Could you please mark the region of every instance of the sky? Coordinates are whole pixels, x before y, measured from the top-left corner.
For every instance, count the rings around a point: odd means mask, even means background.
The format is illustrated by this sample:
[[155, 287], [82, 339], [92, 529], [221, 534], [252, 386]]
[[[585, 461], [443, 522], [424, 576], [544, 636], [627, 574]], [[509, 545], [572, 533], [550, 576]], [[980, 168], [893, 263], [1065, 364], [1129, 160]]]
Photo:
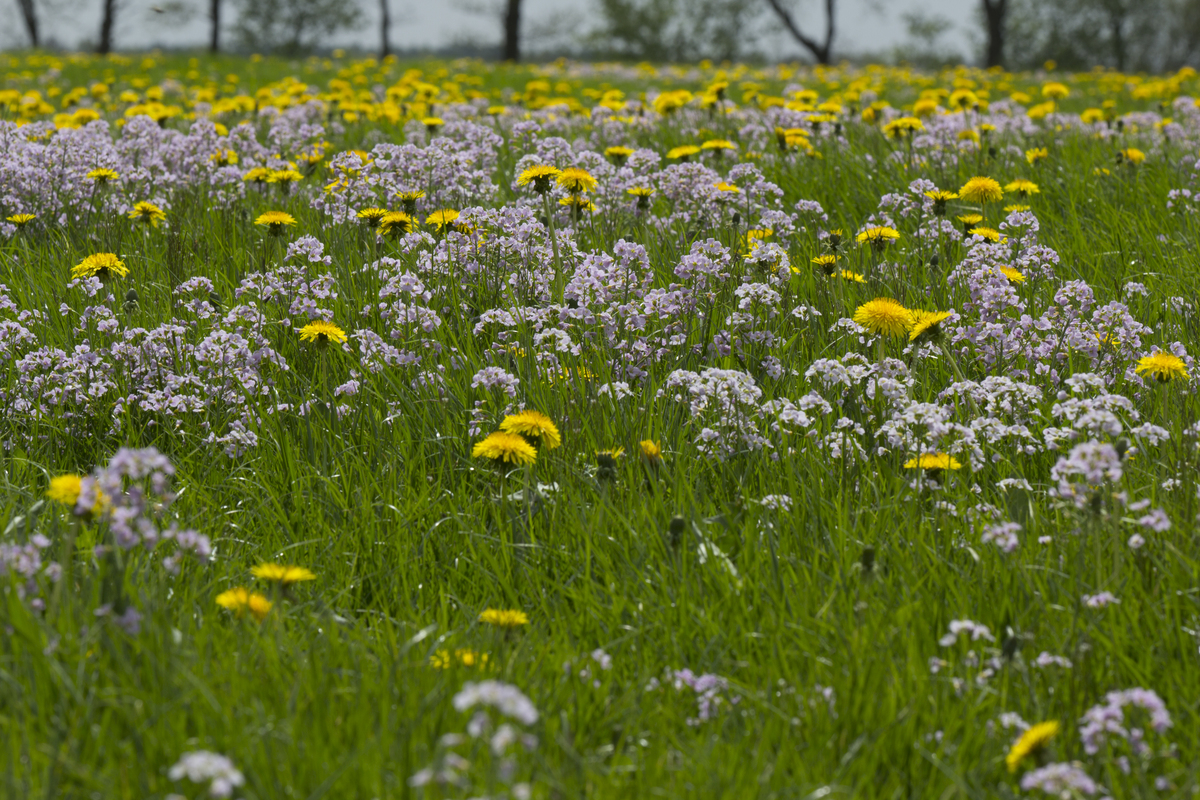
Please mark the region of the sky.
[[[835, 53], [852, 54], [868, 52], [883, 53], [905, 43], [907, 36], [903, 14], [917, 10], [945, 18], [951, 25], [937, 43], [968, 58], [973, 53], [974, 13], [977, 3], [966, 0], [838, 0]], [[498, 42], [500, 31], [497, 9], [503, 0], [391, 0], [392, 20], [391, 38], [394, 48], [434, 48], [468, 40], [480, 43]], [[124, 0], [116, 31], [117, 49], [143, 50], [156, 46], [176, 47], [203, 46], [207, 38], [206, 0]], [[42, 28], [62, 46], [73, 49], [97, 37], [101, 0], [37, 0], [38, 4], [52, 3], [42, 14]], [[574, 20], [574, 29], [583, 29], [594, 23], [593, 0], [524, 0], [523, 27], [527, 34], [552, 18]], [[356, 33], [339, 35], [336, 45], [375, 48], [379, 39], [376, 18], [377, 0], [364, 0], [368, 23]], [[14, 0], [0, 0], [0, 46], [20, 46], [25, 43]], [[801, 0], [796, 18], [805, 31], [823, 32], [823, 4], [817, 0]], [[775, 57], [789, 59], [800, 56], [800, 49], [781, 30], [762, 48]], [[154, 7], [167, 8], [173, 4], [190, 6], [191, 20], [153, 11]]]

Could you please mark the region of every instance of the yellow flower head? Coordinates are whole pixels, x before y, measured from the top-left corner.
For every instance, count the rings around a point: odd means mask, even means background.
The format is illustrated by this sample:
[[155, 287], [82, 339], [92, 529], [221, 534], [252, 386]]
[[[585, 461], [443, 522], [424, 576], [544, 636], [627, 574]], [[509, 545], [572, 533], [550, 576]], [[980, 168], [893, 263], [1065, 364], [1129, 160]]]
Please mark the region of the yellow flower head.
[[303, 174], [294, 169], [287, 169], [285, 170], [271, 170], [267, 178], [267, 183], [277, 183], [288, 184], [303, 180]]
[[508, 433], [520, 435], [532, 440], [538, 446], [544, 446], [548, 449], [553, 449], [561, 446], [561, 438], [559, 430], [553, 421], [545, 415], [535, 410], [523, 410], [517, 414], [506, 416], [500, 426], [501, 431]]
[[1025, 156], [1027, 161], [1030, 165], [1034, 165], [1039, 161], [1048, 158], [1048, 149], [1043, 147], [1041, 148], [1033, 148], [1025, 151]]
[[918, 131], [924, 130], [925, 127], [921, 119], [915, 116], [903, 117], [890, 121], [883, 126], [883, 131], [888, 138], [895, 139], [901, 139], [906, 138]]
[[561, 174], [560, 170], [550, 165], [536, 165], [523, 171], [517, 178], [517, 185], [522, 186], [533, 184], [535, 190], [543, 194], [549, 191], [551, 180], [557, 177]]
[[242, 617], [247, 611], [261, 622], [270, 611], [272, 604], [266, 597], [243, 587], [236, 587], [219, 594], [216, 598], [216, 603], [220, 606], [234, 612], [237, 617]]
[[925, 192], [925, 196], [932, 200], [934, 204], [934, 213], [939, 216], [943, 216], [945, 213], [947, 202], [958, 198], [958, 193], [940, 190], [935, 191]]
[[663, 461], [662, 451], [660, 443], [648, 439], [639, 442], [639, 447], [642, 458], [652, 465], [657, 465]]
[[430, 658], [430, 665], [437, 669], [449, 669], [456, 666], [486, 668], [489, 661], [489, 655], [469, 649], [460, 648], [453, 651], [442, 649], [437, 650]]
[[1136, 166], [1145, 161], [1146, 157], [1143, 151], [1136, 148], [1127, 148], [1118, 152], [1117, 163], [1125, 162]]
[[1058, 82], [1049, 82], [1042, 87], [1042, 95], [1047, 98], [1055, 100], [1066, 98], [1070, 92], [1069, 88], [1065, 84]]
[[277, 236], [281, 235], [286, 227], [290, 227], [296, 224], [295, 218], [285, 212], [277, 211], [271, 211], [261, 214], [255, 221], [256, 225], [267, 227], [268, 236]]
[[700, 152], [700, 147], [693, 145], [683, 145], [671, 149], [667, 153], [667, 158], [673, 160], [677, 159], [686, 160], [692, 156]]
[[1003, 275], [1012, 283], [1020, 284], [1025, 282], [1026, 278], [1023, 273], [1011, 267], [1006, 266], [999, 267], [999, 272]]
[[433, 212], [426, 217], [425, 224], [434, 226], [440, 233], [448, 226], [454, 226], [459, 217], [459, 211], [452, 209], [442, 209]]
[[853, 317], [853, 321], [874, 334], [892, 336], [902, 336], [906, 334], [911, 324], [911, 313], [901, 304], [890, 298], [876, 298], [858, 307]]
[[315, 580], [316, 575], [308, 569], [300, 566], [282, 565], [271, 563], [265, 563], [256, 566], [251, 569], [252, 574], [259, 579], [280, 584], [286, 586], [299, 582]]
[[379, 232], [385, 236], [395, 236], [408, 233], [414, 230], [417, 224], [415, 219], [405, 212], [397, 211], [392, 211], [384, 214], [379, 220]]
[[272, 170], [266, 167], [255, 167], [246, 172], [242, 178], [244, 182], [260, 184], [268, 182], [271, 176]]
[[970, 179], [958, 192], [959, 196], [966, 201], [981, 204], [998, 201], [1002, 198], [1003, 192], [999, 182], [989, 177], [977, 176]]
[[881, 251], [891, 242], [899, 239], [901, 234], [893, 228], [884, 226], [868, 227], [857, 235], [856, 240], [859, 244], [868, 243], [877, 252]]
[[384, 217], [390, 213], [387, 209], [371, 207], [362, 209], [357, 212], [356, 217], [363, 222], [373, 228], [378, 227]]
[[518, 434], [500, 431], [492, 433], [481, 441], [475, 444], [472, 450], [472, 456], [486, 458], [498, 463], [519, 464], [532, 464], [536, 461], [537, 451], [527, 440]]
[[577, 168], [567, 168], [557, 175], [557, 183], [563, 188], [572, 193], [576, 194], [593, 190], [597, 185], [597, 180], [585, 170]]
[[925, 453], [906, 462], [903, 466], [908, 469], [920, 469], [928, 471], [957, 470], [962, 466], [958, 460], [946, 453]]
[[559, 200], [559, 204], [570, 209], [574, 212], [587, 211], [595, 210], [595, 207], [589, 198], [579, 195], [570, 195]]
[[970, 229], [976, 226], [984, 220], [983, 216], [978, 214], [966, 214], [955, 217], [963, 226], [965, 232], [969, 232]]
[[102, 186], [110, 182], [115, 181], [119, 178], [118, 173], [111, 169], [105, 168], [98, 168], [87, 173], [86, 177], [91, 180], [96, 184]]
[[301, 340], [314, 342], [321, 346], [332, 342], [339, 344], [347, 342], [347, 336], [343, 329], [329, 321], [318, 320], [302, 327], [299, 332]]
[[1004, 187], [1006, 193], [1017, 193], [1023, 198], [1033, 194], [1039, 194], [1040, 190], [1037, 184], [1031, 181], [1024, 179], [1019, 179], [1011, 182]]
[[969, 234], [980, 237], [994, 243], [999, 242], [1002, 237], [1001, 233], [997, 230], [989, 227], [978, 226], [970, 229]]
[[720, 193], [738, 194], [741, 192], [740, 188], [733, 184], [723, 181], [713, 185]]
[[619, 165], [624, 163], [635, 151], [631, 148], [624, 146], [611, 146], [606, 149], [604, 154]]
[[437, 117], [424, 117], [421, 121], [424, 126], [431, 132], [435, 131], [444, 125], [444, 120]]
[[731, 151], [737, 148], [732, 141], [720, 139], [714, 139], [703, 142], [700, 146], [702, 150], [711, 150], [720, 151], [727, 150]]
[[848, 282], [862, 284], [866, 282], [863, 276], [859, 273], [843, 269], [838, 273], [838, 277]]
[[82, 491], [82, 477], [75, 474], [64, 474], [51, 479], [45, 496], [55, 502], [74, 508]]
[[1059, 731], [1060, 727], [1058, 721], [1046, 721], [1033, 726], [1024, 732], [1013, 745], [1006, 757], [1005, 762], [1010, 773], [1016, 772], [1022, 762], [1029, 756], [1042, 749]]
[[143, 201], [135, 204], [132, 210], [127, 214], [131, 220], [140, 221], [157, 228], [159, 222], [166, 219], [166, 214], [161, 208], [149, 202]]
[[97, 253], [87, 257], [71, 270], [71, 276], [75, 278], [96, 277], [102, 280], [106, 280], [115, 277], [125, 277], [129, 271], [125, 264], [113, 253]]
[[6, 218], [6, 221], [14, 225], [18, 228], [22, 228], [35, 219], [37, 215], [24, 213], [12, 215]]
[[528, 624], [528, 616], [522, 610], [505, 610], [488, 608], [479, 615], [479, 621], [488, 624], [504, 628], [514, 628]]
[[836, 271], [836, 267], [838, 260], [838, 256], [833, 254], [826, 254], [813, 257], [810, 262], [826, 276], [832, 276]]
[[1167, 383], [1180, 378], [1187, 380], [1188, 376], [1185, 363], [1178, 357], [1170, 353], [1160, 351], [1139, 359], [1135, 369], [1136, 373], [1154, 378], [1161, 383]]
[[953, 315], [949, 312], [929, 312], [915, 309], [912, 313], [912, 325], [909, 331], [909, 340], [913, 342], [922, 341], [935, 341], [941, 334], [940, 324]]

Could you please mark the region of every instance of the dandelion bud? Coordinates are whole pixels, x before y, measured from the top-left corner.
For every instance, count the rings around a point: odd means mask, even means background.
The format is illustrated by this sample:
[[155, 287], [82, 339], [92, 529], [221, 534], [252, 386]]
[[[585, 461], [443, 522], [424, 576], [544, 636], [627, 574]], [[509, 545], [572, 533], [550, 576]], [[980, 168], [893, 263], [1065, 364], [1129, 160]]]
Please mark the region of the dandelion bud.
[[677, 548], [681, 542], [686, 524], [686, 520], [682, 516], [676, 515], [671, 520], [669, 527], [669, 543], [672, 548]]
[[139, 299], [138, 294], [135, 289], [131, 288], [125, 294], [124, 306], [126, 310], [132, 310], [137, 308]]
[[871, 574], [873, 570], [875, 561], [875, 549], [872, 547], [864, 547], [860, 557], [860, 561], [861, 571], [865, 574]]
[[1131, 444], [1127, 438], [1123, 437], [1115, 443], [1114, 448], [1116, 451], [1119, 458], [1124, 462], [1127, 452], [1129, 451]]

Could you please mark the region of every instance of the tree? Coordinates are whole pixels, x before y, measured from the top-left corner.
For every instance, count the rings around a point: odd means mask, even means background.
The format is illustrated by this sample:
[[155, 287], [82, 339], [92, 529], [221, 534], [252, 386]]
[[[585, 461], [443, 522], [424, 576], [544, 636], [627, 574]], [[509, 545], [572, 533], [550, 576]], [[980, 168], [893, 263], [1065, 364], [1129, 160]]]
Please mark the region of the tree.
[[362, 10], [355, 0], [238, 0], [238, 18], [233, 29], [240, 46], [246, 49], [265, 50], [285, 55], [296, 55], [312, 51], [320, 41], [341, 31], [359, 28], [362, 21]]
[[746, 45], [759, 39], [755, 30], [760, 21], [763, 7], [745, 0], [598, 0], [597, 6], [603, 24], [588, 37], [590, 47], [600, 56], [664, 62], [687, 62], [707, 58], [717, 60], [734, 60], [754, 55]]
[[31, 46], [36, 49], [39, 45], [39, 39], [38, 20], [34, 0], [17, 0], [17, 4], [26, 28], [26, 31], [30, 41]]
[[819, 42], [803, 33], [796, 23], [787, 7], [783, 4], [782, 0], [766, 0], [794, 39], [808, 50], [816, 61], [821, 64], [830, 64], [832, 54], [832, 44], [835, 32], [835, 12], [836, 0], [825, 0], [826, 26], [824, 41]]
[[1003, 66], [1006, 25], [1009, 7], [1008, 0], [981, 0], [983, 17], [987, 40], [985, 60], [985, 67]]
[[504, 19], [504, 33], [503, 60], [513, 62], [519, 61], [520, 55], [520, 28], [521, 0], [507, 0], [507, 7]]
[[113, 31], [117, 9], [117, 0], [102, 0], [102, 13], [99, 42], [96, 53], [103, 55], [108, 55], [112, 51]]
[[380, 58], [382, 59], [390, 55], [390, 42], [389, 37], [390, 21], [390, 11], [389, 0], [379, 0], [380, 8], [380, 19], [381, 37]]
[[210, 34], [209, 52], [216, 54], [219, 50], [219, 43], [221, 8], [221, 0], [210, 0], [209, 8]]

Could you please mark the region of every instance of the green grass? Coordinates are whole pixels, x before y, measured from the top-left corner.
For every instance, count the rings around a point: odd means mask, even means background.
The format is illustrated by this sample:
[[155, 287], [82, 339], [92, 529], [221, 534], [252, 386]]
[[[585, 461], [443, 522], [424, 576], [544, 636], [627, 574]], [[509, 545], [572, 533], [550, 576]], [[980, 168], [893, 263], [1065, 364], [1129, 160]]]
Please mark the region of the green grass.
[[[520, 403], [558, 421], [565, 444], [505, 478], [469, 453], [468, 413], [477, 399], [498, 419], [502, 404], [469, 386], [489, 347], [467, 313], [442, 313], [444, 394], [411, 387], [415, 372], [364, 373], [347, 415], [266, 413], [268, 405], [324, 398], [351, 376], [357, 356], [305, 347], [284, 324], [268, 335], [290, 366], [260, 405], [259, 445], [232, 459], [202, 439], [230, 422], [221, 414], [187, 416], [175, 431], [142, 413], [123, 412], [116, 432], [103, 416], [74, 420], [1, 417], [3, 544], [46, 535], [56, 553], [73, 523], [43, 496], [49, 476], [102, 466], [119, 447], [158, 447], [177, 468], [170, 517], [211, 537], [216, 557], [171, 576], [141, 549], [127, 554], [120, 590], [145, 616], [136, 637], [94, 617], [114, 568], [91, 557], [96, 525], [82, 526], [71, 583], [35, 613], [8, 577], [0, 601], [0, 787], [5, 797], [156, 797], [201, 791], [166, 775], [183, 752], [204, 749], [227, 754], [246, 776], [243, 798], [380, 798], [459, 796], [409, 787], [407, 779], [434, 760], [441, 735], [464, 732], [469, 717], [450, 706], [465, 681], [490, 677], [517, 685], [538, 707], [537, 746], [518, 760], [537, 797], [990, 798], [1022, 795], [1003, 763], [1015, 733], [998, 728], [1001, 712], [1063, 723], [1051, 760], [1082, 760], [1114, 798], [1151, 797], [1154, 776], [1169, 778], [1163, 797], [1189, 797], [1197, 790], [1200, 723], [1195, 677], [1200, 625], [1200, 546], [1195, 528], [1196, 400], [1192, 384], [1139, 393], [1134, 407], [1172, 439], [1130, 460], [1118, 489], [1166, 510], [1174, 525], [1136, 552], [1126, 545], [1136, 512], [1091, 519], [1055, 505], [1045, 492], [1058, 454], [986, 450], [999, 459], [948, 475], [941, 492], [913, 490], [902, 450], [844, 463], [779, 437], [775, 454], [744, 452], [722, 461], [700, 455], [686, 408], [656, 395], [673, 369], [744, 368], [735, 358], [688, 356], [654, 365], [639, 397], [614, 403], [597, 395], [617, 353], [601, 343], [565, 365], [595, 372], [595, 380], [540, 380], [519, 357], [506, 366], [521, 377]], [[1021, 287], [1035, 317], [1064, 280], [1087, 280], [1103, 306], [1131, 279], [1146, 283], [1150, 297], [1128, 301], [1135, 317], [1156, 329], [1146, 345], [1182, 341], [1195, 352], [1197, 318], [1171, 310], [1166, 297], [1194, 298], [1195, 225], [1165, 208], [1167, 190], [1188, 185], [1195, 141], [1159, 146], [1150, 132], [1101, 141], [1071, 133], [1002, 140], [997, 155], [943, 170], [905, 169], [876, 130], [854, 124], [845, 147], [821, 146], [823, 159], [761, 162], [790, 209], [799, 198], [821, 201], [833, 227], [855, 232], [884, 195], [922, 176], [953, 190], [974, 174], [1035, 179], [1042, 241], [1061, 256], [1055, 281]], [[57, 308], [87, 304], [64, 285], [69, 268], [94, 251], [121, 252], [131, 269], [114, 309], [122, 326], [151, 328], [169, 319], [181, 279], [209, 276], [227, 309], [241, 279], [284, 251], [250, 223], [263, 210], [285, 209], [324, 244], [338, 285], [333, 317], [347, 329], [383, 323], [358, 313], [379, 298], [369, 241], [353, 229], [328, 225], [303, 196], [253, 193], [243, 205], [224, 208], [199, 189], [172, 197], [169, 229], [143, 232], [121, 218], [41, 228], [0, 243], [0, 279], [20, 309], [47, 309], [41, 343], [71, 349], [84, 337]], [[949, 244], [934, 267], [909, 231], [888, 257], [905, 268], [898, 277], [873, 273], [870, 257], [852, 249], [848, 266], [868, 273], [869, 284], [830, 292], [804, 267], [819, 248], [812, 224], [789, 248], [797, 274], [771, 327], [785, 345], [773, 350], [796, 376], [756, 376], [765, 398], [798, 398], [819, 386], [802, 377], [811, 362], [864, 348], [828, 328], [876, 294], [925, 308], [962, 308], [965, 296], [944, 277], [965, 251]], [[1156, 690], [1172, 713], [1175, 756], [1121, 771], [1112, 757], [1085, 755], [1075, 722], [1107, 692], [1137, 686]], [[623, 210], [580, 229], [579, 249], [609, 251], [621, 236], [645, 244], [660, 287], [693, 241], [714, 237], [734, 247], [745, 233], [727, 219], [656, 236]], [[305, 565], [319, 577], [292, 590], [262, 623], [231, 617], [213, 599], [264, 560]], [[695, 693], [647, 684], [680, 667], [725, 676], [730, 686], [713, 718], [695, 726]], [[509, 295], [481, 282], [424, 276], [435, 310], [468, 302], [476, 310], [506, 306]], [[952, 619], [984, 622], [997, 641], [970, 645], [984, 658], [1004, 648], [1003, 666], [981, 687], [964, 645], [938, 646]], [[1024, 526], [1020, 550], [1008, 555], [980, 542], [968, 510], [983, 500]], [[913, 362], [913, 400], [930, 403], [955, 377], [945, 356]], [[484, 607], [524, 609], [531, 624], [509, 635], [475, 622]], [[430, 667], [434, 652], [459, 647], [489, 653], [489, 669]], [[659, 151], [697, 136], [671, 123], [636, 140]], [[474, 763], [475, 792], [499, 791], [486, 753], [460, 748]], [[614, 481], [597, 478], [595, 449], [625, 446]], [[205, 69], [289, 74], [292, 65], [224, 60]], [[494, 179], [507, 203], [518, 153], [506, 144]], [[597, 687], [577, 675], [597, 647], [613, 656]], [[663, 467], [647, 471], [635, 455], [643, 438], [662, 440]], [[1051, 144], [1053, 157], [1035, 168], [1003, 148]], [[1140, 145], [1153, 155], [1138, 169], [1113, 164], [1117, 148]], [[682, 333], [696, 346], [712, 340], [705, 319], [689, 319]], [[1101, 610], [1084, 607], [1081, 596], [1111, 590], [1122, 602]], [[732, 280], [711, 303], [717, 325], [732, 307]], [[821, 319], [802, 323], [786, 313], [802, 301], [822, 310]], [[770, 493], [791, 496], [791, 511], [772, 511], [755, 502]], [[1042, 651], [1070, 658], [1071, 669], [1033, 667]], [[710, 135], [737, 139], [738, 120], [713, 119]], [[979, 360], [957, 362], [966, 380], [993, 374]], [[1037, 491], [998, 488], [1000, 479], [1026, 477]], [[117, 374], [111, 400], [134, 391], [129, 375]], [[19, 379], [10, 358], [0, 383], [7, 394]], [[874, 408], [865, 399], [844, 413], [861, 420]], [[1055, 397], [1049, 389], [1040, 409], [1048, 426]], [[119, 303], [127, 287], [138, 290], [136, 309]], [[1109, 390], [1133, 397], [1136, 388], [1120, 381]], [[334, 149], [360, 144], [353, 131]], [[515, 341], [533, 352], [528, 329]]]

